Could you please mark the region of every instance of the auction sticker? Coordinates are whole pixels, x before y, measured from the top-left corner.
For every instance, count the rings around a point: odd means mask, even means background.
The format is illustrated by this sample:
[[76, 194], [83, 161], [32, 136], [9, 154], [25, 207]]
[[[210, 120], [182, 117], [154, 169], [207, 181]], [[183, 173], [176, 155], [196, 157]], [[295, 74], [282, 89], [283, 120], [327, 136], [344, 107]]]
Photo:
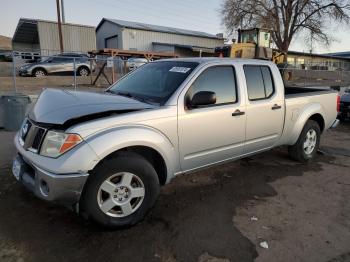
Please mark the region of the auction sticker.
[[169, 70], [171, 72], [184, 73], [184, 74], [191, 70], [191, 68], [183, 67], [174, 67]]

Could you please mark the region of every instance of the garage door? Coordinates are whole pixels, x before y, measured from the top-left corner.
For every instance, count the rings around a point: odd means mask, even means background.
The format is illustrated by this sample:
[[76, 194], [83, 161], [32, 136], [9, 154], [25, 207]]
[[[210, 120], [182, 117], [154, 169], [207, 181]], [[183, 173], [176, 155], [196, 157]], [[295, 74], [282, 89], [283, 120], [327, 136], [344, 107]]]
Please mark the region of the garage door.
[[118, 36], [114, 36], [112, 37], [106, 38], [105, 41], [105, 47], [108, 48], [118, 48]]

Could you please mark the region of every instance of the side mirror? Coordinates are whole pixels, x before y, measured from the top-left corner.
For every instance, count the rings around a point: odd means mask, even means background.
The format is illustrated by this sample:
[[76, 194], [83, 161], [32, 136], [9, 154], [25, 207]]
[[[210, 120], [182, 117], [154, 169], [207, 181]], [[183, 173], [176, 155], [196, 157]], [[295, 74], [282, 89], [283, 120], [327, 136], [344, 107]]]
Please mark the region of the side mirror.
[[193, 96], [193, 97], [189, 104], [189, 107], [192, 108], [196, 108], [196, 107], [212, 105], [216, 103], [216, 95], [214, 92], [208, 91], [201, 91], [197, 93]]

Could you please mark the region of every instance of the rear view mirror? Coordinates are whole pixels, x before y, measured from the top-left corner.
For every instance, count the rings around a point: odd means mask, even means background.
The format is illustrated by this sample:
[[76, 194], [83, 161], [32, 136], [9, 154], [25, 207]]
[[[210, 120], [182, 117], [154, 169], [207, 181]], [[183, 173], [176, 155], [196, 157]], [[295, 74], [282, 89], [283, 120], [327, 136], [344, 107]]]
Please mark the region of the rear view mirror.
[[216, 95], [214, 92], [208, 91], [201, 91], [195, 94], [190, 102], [189, 106], [192, 108], [196, 108], [196, 107], [212, 105], [216, 103]]

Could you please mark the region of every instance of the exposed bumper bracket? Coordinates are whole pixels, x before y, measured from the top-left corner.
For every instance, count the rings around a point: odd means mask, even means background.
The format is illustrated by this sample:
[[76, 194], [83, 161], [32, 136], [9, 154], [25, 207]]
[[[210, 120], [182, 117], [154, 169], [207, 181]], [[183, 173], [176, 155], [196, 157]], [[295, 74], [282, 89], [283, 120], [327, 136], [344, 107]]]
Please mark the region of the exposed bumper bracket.
[[337, 127], [339, 124], [340, 122], [337, 118], [333, 123], [330, 128], [333, 129]]

